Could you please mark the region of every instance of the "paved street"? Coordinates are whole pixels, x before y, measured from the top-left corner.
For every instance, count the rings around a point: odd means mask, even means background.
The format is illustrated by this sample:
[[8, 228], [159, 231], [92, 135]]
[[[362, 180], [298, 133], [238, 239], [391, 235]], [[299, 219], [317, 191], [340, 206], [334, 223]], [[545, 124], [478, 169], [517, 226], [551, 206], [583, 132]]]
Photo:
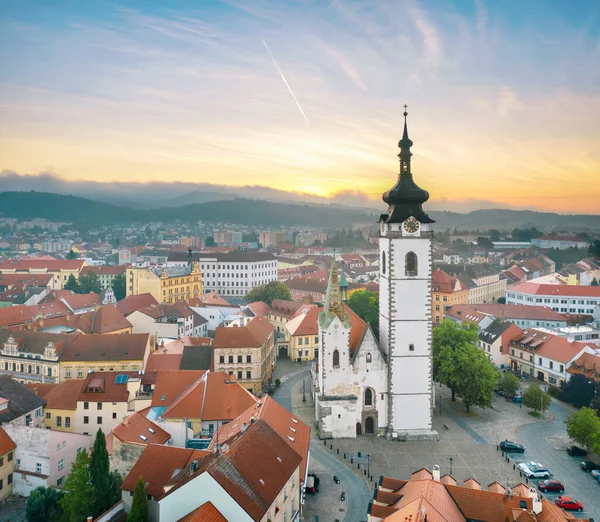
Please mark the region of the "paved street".
[[[369, 502], [372, 497], [372, 492], [353, 471], [339, 461], [325, 450], [321, 442], [313, 437], [311, 441], [309, 471], [313, 471], [320, 475], [322, 487], [321, 492], [314, 496], [308, 496], [306, 500], [304, 519], [311, 522], [315, 521], [315, 515], [319, 516], [320, 522], [332, 522], [337, 518], [344, 522], [360, 522], [365, 521]], [[292, 404], [292, 389], [310, 374], [307, 369], [282, 382], [283, 383], [272, 397], [290, 411], [294, 411]], [[339, 488], [333, 487], [333, 475], [337, 475], [341, 481]], [[346, 494], [346, 501], [342, 502], [337, 493], [341, 493], [342, 487]], [[310, 426], [314, 432], [314, 422], [310, 422]]]
[[[518, 441], [526, 447], [526, 452], [513, 459], [518, 462], [530, 460], [539, 462], [548, 467], [554, 478], [560, 480], [565, 486], [565, 494], [572, 496], [584, 504], [585, 512], [574, 514], [579, 518], [600, 518], [600, 484], [589, 474], [580, 469], [579, 464], [585, 458], [579, 457], [570, 457], [566, 452], [566, 447], [571, 444], [566, 434], [566, 428], [564, 422], [572, 411], [558, 402], [553, 401], [549, 411], [554, 416], [554, 420], [526, 425], [516, 430]], [[548, 493], [547, 498], [554, 500], [556, 494]]]

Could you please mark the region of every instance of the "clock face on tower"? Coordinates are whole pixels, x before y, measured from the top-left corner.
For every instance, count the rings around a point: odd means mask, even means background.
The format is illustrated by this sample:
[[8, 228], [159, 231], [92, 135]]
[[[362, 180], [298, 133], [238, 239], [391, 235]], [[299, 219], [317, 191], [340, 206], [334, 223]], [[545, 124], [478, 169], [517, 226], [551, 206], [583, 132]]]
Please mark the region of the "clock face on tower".
[[414, 233], [418, 231], [420, 224], [415, 218], [412, 216], [405, 220], [403, 225], [405, 230], [409, 233]]

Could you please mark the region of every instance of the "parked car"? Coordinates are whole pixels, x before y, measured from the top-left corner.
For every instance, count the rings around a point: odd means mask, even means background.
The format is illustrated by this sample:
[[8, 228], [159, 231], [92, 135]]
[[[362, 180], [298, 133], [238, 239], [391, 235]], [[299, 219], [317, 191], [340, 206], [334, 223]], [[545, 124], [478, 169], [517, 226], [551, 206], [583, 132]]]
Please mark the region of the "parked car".
[[521, 403], [522, 401], [522, 397], [519, 393], [519, 395], [517, 395], [512, 398], [512, 402], [517, 403]]
[[502, 450], [506, 452], [511, 452], [524, 453], [525, 449], [522, 445], [516, 442], [507, 440], [503, 440], [499, 445]]
[[500, 396], [504, 396], [505, 394], [504, 390], [503, 390], [497, 389], [499, 390], [495, 390], [498, 395]]
[[596, 469], [598, 470], [592, 470], [591, 473], [592, 476], [597, 479], [600, 478], [600, 469]]
[[548, 469], [539, 463], [529, 461], [519, 464], [519, 469], [524, 473], [527, 478], [540, 478], [545, 479], [549, 478], [551, 474]]
[[600, 465], [590, 461], [585, 461], [581, 462], [580, 467], [586, 472], [591, 472], [589, 471], [600, 469]]
[[538, 482], [538, 488], [541, 492], [552, 491], [557, 491], [562, 493], [565, 489], [563, 484], [557, 480], [549, 479], [547, 480], [543, 480]]
[[583, 505], [578, 501], [568, 496], [560, 496], [555, 499], [555, 504], [560, 507], [566, 510], [575, 510], [580, 512], [583, 511]]
[[587, 455], [587, 451], [577, 446], [569, 446], [567, 449], [567, 453], [571, 456], [585, 456]]

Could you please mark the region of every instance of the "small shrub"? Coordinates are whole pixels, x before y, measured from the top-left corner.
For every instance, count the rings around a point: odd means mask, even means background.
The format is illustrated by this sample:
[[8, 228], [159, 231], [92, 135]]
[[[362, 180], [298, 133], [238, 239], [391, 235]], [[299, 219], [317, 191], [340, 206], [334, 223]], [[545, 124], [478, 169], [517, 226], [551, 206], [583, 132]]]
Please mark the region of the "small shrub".
[[533, 417], [540, 418], [541, 416], [541, 414], [539, 412], [535, 411], [531, 411], [527, 413]]
[[555, 398], [560, 399], [562, 393], [560, 388], [552, 387], [554, 386], [549, 386], [548, 389], [548, 393], [551, 397]]
[[275, 384], [278, 388], [280, 386], [281, 382], [279, 378], [278, 378], [276, 379], [275, 380]]

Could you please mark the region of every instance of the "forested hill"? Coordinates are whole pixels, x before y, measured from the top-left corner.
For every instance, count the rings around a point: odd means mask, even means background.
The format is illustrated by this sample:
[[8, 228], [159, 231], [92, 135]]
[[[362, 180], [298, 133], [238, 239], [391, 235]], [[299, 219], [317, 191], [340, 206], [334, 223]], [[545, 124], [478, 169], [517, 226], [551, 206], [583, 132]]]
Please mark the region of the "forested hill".
[[375, 224], [378, 216], [361, 211], [337, 207], [274, 203], [261, 200], [241, 199], [208, 202], [177, 207], [165, 207], [148, 210], [133, 209], [99, 202], [79, 197], [31, 191], [29, 192], [0, 192], [0, 216], [7, 218], [16, 218], [23, 220], [42, 218], [52, 221], [78, 223], [88, 227], [92, 226], [155, 221], [172, 222], [176, 220], [191, 222], [199, 221], [244, 224], [253, 226], [266, 225], [349, 228], [353, 225]]
[[[24, 219], [43, 218], [51, 221], [74, 222], [85, 228], [114, 224], [143, 223], [154, 221], [172, 222], [176, 221], [241, 224], [252, 226], [290, 226], [328, 228], [348, 228], [361, 225], [376, 225], [379, 215], [375, 210], [359, 209], [336, 205], [281, 203], [255, 199], [235, 199], [200, 203], [181, 206], [168, 206], [147, 210], [114, 205], [75, 196], [31, 191], [27, 192], [0, 192], [0, 217]], [[496, 209], [485, 209], [464, 214], [444, 211], [428, 211], [429, 215], [436, 220], [435, 228], [468, 230], [512, 230], [516, 228], [536, 227], [540, 230], [574, 229], [595, 231], [600, 230], [600, 215], [564, 215], [531, 211]], [[382, 202], [381, 212], [385, 212], [385, 206]]]

